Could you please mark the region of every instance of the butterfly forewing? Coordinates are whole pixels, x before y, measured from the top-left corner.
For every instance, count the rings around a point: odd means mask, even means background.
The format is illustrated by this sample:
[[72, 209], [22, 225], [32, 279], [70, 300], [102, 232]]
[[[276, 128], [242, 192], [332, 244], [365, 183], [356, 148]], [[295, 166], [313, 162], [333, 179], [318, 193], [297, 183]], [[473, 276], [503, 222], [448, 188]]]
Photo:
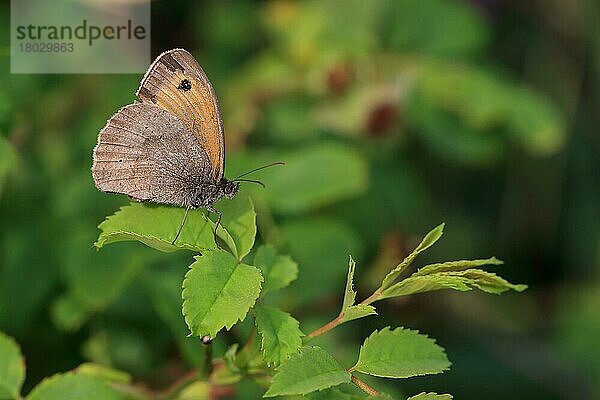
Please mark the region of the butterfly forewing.
[[211, 171], [209, 158], [197, 138], [180, 119], [158, 106], [150, 103], [136, 103], [124, 107], [112, 117], [101, 131], [94, 152], [94, 160], [92, 170], [94, 181], [99, 189], [106, 192], [122, 193], [139, 200], [187, 206], [192, 203], [194, 188], [210, 179], [208, 175]]
[[139, 100], [145, 103], [154, 103], [178, 118], [185, 124], [191, 133], [197, 137], [209, 160], [210, 181], [219, 183], [224, 173], [224, 145], [223, 128], [215, 93], [205, 73], [190, 53], [182, 49], [175, 49], [163, 53], [153, 62], [143, 79], [136, 94]]

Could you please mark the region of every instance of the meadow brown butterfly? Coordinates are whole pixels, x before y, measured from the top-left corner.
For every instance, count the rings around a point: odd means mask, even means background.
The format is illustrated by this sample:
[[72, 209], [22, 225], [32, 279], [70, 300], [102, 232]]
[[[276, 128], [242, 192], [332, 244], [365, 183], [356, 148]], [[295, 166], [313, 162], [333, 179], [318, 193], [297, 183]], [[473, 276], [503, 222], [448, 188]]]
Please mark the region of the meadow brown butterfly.
[[222, 215], [212, 205], [222, 197], [231, 198], [237, 194], [240, 181], [259, 182], [240, 178], [252, 172], [272, 165], [283, 164], [279, 162], [255, 169], [230, 181], [224, 178], [224, 161], [225, 155], [223, 126], [215, 93], [205, 73], [191, 54], [183, 49], [173, 49], [160, 54], [150, 66], [142, 80], [136, 93], [137, 101], [122, 108], [109, 119], [105, 127], [100, 131], [93, 155], [92, 173], [96, 187], [104, 192], [125, 194], [136, 200], [187, 207], [173, 243], [178, 239], [190, 208], [202, 207], [219, 215], [218, 226]]

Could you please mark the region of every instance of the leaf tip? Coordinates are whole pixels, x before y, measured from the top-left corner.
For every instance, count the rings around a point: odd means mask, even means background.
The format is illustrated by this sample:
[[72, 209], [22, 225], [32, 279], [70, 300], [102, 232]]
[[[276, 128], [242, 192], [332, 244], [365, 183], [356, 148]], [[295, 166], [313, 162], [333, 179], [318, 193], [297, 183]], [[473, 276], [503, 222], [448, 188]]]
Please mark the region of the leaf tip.
[[524, 284], [515, 284], [517, 285], [513, 285], [513, 289], [518, 292], [522, 292], [527, 289], [528, 289], [528, 285]]
[[489, 263], [493, 265], [503, 265], [504, 263], [504, 261], [493, 256], [493, 257], [490, 258]]

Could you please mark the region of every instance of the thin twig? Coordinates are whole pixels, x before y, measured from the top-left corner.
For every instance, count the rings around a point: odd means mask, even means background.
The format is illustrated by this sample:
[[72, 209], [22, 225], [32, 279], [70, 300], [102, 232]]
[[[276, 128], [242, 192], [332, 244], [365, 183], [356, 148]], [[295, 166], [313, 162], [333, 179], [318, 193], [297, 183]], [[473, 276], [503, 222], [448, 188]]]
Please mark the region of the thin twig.
[[317, 329], [310, 333], [306, 336], [306, 341], [312, 340], [313, 339], [331, 330], [340, 324], [342, 320], [344, 314], [340, 314], [340, 315], [326, 324]]
[[[333, 329], [339, 325], [343, 323], [344, 312], [342, 312], [335, 318], [326, 324], [315, 330], [307, 335], [304, 340], [304, 344], [319, 336]], [[359, 304], [368, 305], [378, 300], [381, 295], [381, 293], [377, 290], [367, 298]]]
[[368, 305], [378, 300], [381, 295], [381, 292], [379, 292], [379, 289], [377, 290], [367, 298], [359, 304]]
[[366, 393], [371, 396], [375, 396], [378, 395], [378, 392], [366, 383], [354, 375], [352, 374], [351, 376], [351, 380], [355, 385]]

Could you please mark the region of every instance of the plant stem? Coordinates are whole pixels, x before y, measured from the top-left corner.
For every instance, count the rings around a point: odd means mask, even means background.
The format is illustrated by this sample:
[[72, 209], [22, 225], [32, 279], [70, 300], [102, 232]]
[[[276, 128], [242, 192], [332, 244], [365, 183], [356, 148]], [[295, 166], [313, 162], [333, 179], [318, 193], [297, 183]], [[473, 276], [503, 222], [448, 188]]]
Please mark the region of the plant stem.
[[306, 336], [306, 341], [312, 340], [313, 339], [331, 330], [340, 324], [342, 320], [343, 316], [343, 314], [341, 314], [337, 316], [337, 317], [326, 324], [310, 333]]
[[363, 381], [359, 379], [359, 378], [352, 374], [351, 376], [351, 380], [355, 385], [366, 393], [371, 396], [375, 396], [378, 395], [378, 392]]
[[[340, 313], [337, 317], [326, 324], [315, 330], [307, 335], [304, 340], [304, 344], [319, 336], [331, 330], [341, 324], [343, 320], [344, 313]], [[368, 305], [378, 300], [381, 295], [381, 293], [377, 290], [367, 298], [359, 304]]]
[[359, 304], [368, 305], [378, 300], [381, 295], [378, 288], [378, 290], [377, 290], [367, 298]]

